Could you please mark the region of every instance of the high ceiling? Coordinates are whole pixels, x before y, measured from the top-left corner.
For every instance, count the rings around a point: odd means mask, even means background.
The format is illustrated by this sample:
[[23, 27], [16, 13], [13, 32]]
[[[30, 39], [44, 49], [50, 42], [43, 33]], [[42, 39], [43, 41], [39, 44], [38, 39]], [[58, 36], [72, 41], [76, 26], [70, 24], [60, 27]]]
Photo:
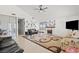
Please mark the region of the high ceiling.
[[61, 17], [66, 16], [64, 17], [68, 16], [79, 15], [79, 6], [78, 5], [44, 5], [45, 8], [47, 6], [49, 8], [45, 10], [47, 11], [45, 12], [40, 12], [34, 9], [38, 8], [38, 5], [18, 5], [19, 9], [20, 8], [27, 13], [36, 19], [43, 20], [44, 20], [55, 17]]

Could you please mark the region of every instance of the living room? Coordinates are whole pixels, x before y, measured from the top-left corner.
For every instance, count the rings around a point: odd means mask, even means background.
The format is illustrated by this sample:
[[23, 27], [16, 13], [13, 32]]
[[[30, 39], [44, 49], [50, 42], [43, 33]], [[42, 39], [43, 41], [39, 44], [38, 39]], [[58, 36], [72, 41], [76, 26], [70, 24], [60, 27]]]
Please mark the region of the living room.
[[[77, 5], [3, 5], [5, 6], [0, 6], [0, 30], [1, 28], [0, 32], [0, 36], [1, 38], [4, 37], [9, 36], [7, 37], [11, 36], [14, 41], [16, 41], [16, 45], [17, 43], [18, 45], [24, 52], [25, 53], [40, 53], [38, 52], [45, 53], [49, 53], [47, 52], [52, 53], [75, 53], [73, 52], [78, 53], [79, 51], [79, 35], [78, 28], [79, 12], [79, 6]], [[73, 21], [74, 26], [72, 25], [68, 25], [68, 21], [69, 22], [71, 23], [73, 20], [74, 22]], [[67, 26], [73, 26], [71, 27], [77, 26], [77, 28], [70, 28]], [[8, 52], [4, 51], [2, 51], [6, 53]], [[72, 49], [73, 51], [70, 50]]]

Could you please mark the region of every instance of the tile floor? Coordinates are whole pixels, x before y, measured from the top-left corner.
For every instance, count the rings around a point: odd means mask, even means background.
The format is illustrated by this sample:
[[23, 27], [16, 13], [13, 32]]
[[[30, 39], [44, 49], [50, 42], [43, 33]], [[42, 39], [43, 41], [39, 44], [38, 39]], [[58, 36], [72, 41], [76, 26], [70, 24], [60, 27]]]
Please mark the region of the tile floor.
[[52, 52], [36, 44], [26, 39], [21, 36], [17, 36], [19, 37], [16, 39], [16, 41], [20, 47], [24, 49], [24, 53], [52, 53]]

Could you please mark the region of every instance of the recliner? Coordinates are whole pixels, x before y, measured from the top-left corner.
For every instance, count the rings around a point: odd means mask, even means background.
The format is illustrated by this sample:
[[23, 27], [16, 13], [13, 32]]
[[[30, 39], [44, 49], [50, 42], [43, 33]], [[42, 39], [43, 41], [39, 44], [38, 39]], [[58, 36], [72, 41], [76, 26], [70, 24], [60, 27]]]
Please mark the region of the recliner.
[[[24, 50], [20, 48], [14, 40], [10, 37], [6, 38], [2, 38], [4, 39], [0, 41], [0, 53], [22, 53]], [[1, 37], [0, 39], [2, 39]]]

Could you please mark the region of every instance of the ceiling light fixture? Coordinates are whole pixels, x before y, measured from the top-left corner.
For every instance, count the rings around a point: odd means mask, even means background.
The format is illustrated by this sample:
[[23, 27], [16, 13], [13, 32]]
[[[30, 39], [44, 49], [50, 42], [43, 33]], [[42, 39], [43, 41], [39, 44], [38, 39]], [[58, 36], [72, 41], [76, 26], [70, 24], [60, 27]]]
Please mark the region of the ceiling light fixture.
[[45, 12], [46, 9], [48, 9], [48, 7], [44, 7], [43, 5], [39, 5], [38, 8], [34, 9], [37, 10], [40, 12]]

